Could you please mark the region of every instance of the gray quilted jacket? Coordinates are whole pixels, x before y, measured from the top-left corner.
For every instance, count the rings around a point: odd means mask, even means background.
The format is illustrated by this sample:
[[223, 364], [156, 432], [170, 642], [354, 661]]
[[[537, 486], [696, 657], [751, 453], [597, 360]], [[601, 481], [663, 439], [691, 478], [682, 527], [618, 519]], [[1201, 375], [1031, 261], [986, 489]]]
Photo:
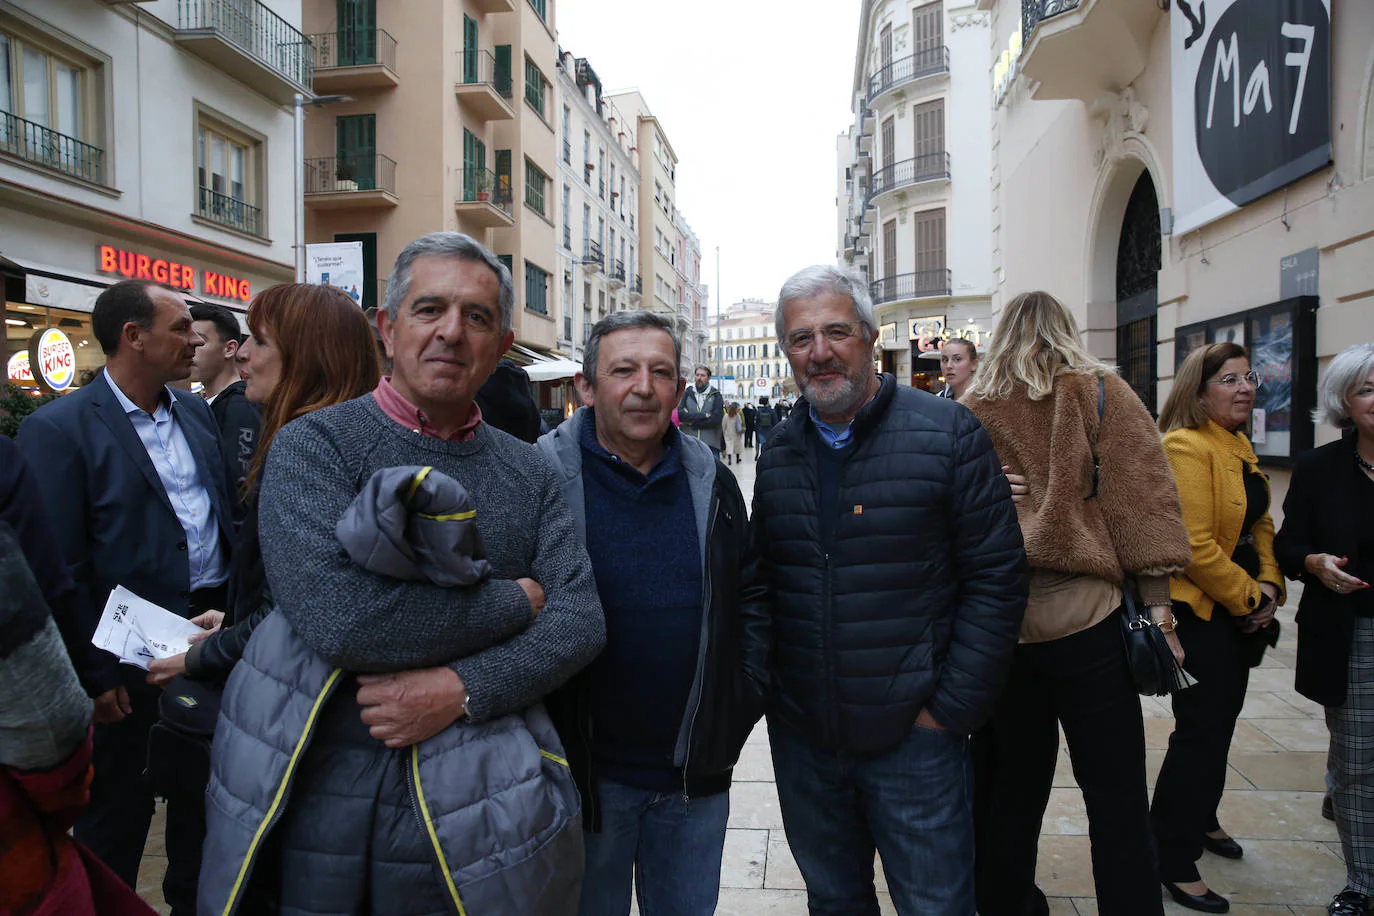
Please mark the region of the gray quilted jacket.
[[[479, 724], [461, 721], [418, 746], [376, 754], [403, 755], [404, 790], [416, 818], [373, 836], [367, 868], [389, 867], [395, 873], [388, 885], [405, 888], [413, 874], [434, 877], [449, 912], [570, 916], [576, 912], [583, 854], [579, 799], [558, 737], [541, 703]], [[340, 719], [324, 709], [336, 692], [343, 703], [349, 676], [318, 658], [279, 612], [261, 623], [229, 682], [215, 737], [213, 769], [208, 795], [210, 829], [205, 846], [199, 898], [200, 913], [250, 913], [262, 898], [249, 895], [253, 867], [264, 840], [286, 812], [302, 762], [322, 720]], [[334, 529], [347, 554], [364, 569], [393, 578], [455, 586], [473, 585], [491, 571], [475, 523], [476, 510], [468, 492], [453, 478], [426, 467], [392, 467], [375, 471]], [[359, 815], [375, 803], [369, 798], [346, 798], [310, 810], [324, 812], [325, 822], [310, 825], [321, 838], [360, 830]], [[272, 881], [312, 880], [312, 912], [350, 912], [347, 879], [282, 873]], [[413, 851], [426, 846], [433, 868], [415, 867]], [[329, 845], [297, 853], [328, 862]], [[394, 899], [396, 913], [431, 912]], [[316, 752], [335, 755], [350, 751], [330, 746]], [[334, 756], [342, 767], [351, 761]]]

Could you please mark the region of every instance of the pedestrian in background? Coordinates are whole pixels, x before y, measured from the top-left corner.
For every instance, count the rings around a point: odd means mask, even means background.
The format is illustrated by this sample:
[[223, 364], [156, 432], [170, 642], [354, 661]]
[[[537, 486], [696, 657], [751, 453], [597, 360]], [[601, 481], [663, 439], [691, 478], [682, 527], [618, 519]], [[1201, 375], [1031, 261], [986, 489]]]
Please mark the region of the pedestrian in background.
[[[990, 764], [977, 787], [985, 817], [978, 827], [978, 904], [986, 915], [1048, 912], [1035, 884], [1039, 835], [1053, 783], [1061, 725], [1088, 814], [1094, 884], [1100, 912], [1125, 915], [1163, 913], [1149, 835], [1144, 729], [1139, 697], [1128, 667], [1117, 614], [1124, 587], [1134, 587], [1179, 656], [1169, 599], [1170, 572], [1181, 570], [1191, 557], [1173, 479], [1150, 415], [1128, 384], [1084, 349], [1074, 316], [1049, 293], [1033, 292], [1015, 296], [1004, 310], [983, 368], [962, 400], [982, 423], [1010, 472], [1026, 478], [1027, 494], [1016, 506], [1031, 571], [1029, 599], [1010, 676], [990, 723]], [[959, 363], [952, 385], [966, 382], [963, 341], [949, 341], [945, 351]]]
[[775, 327], [802, 395], [788, 421], [776, 429], [759, 459], [752, 525], [772, 595], [773, 650], [769, 732], [780, 804], [788, 841], [806, 884], [811, 914], [878, 914], [873, 865], [876, 846], [898, 914], [970, 916], [975, 910], [969, 734], [989, 717], [1010, 663], [1026, 599], [1026, 559], [1008, 484], [987, 434], [965, 407], [897, 384], [892, 375], [874, 375], [872, 359], [878, 330], [866, 282], [832, 266], [804, 268], [782, 285]]
[[[196, 348], [204, 342], [180, 293], [145, 280], [114, 283], [96, 298], [92, 315], [93, 332], [106, 356], [106, 367], [90, 384], [40, 408], [23, 422], [17, 441], [30, 467], [44, 469], [36, 478], [55, 534], [81, 592], [75, 664], [96, 705], [91, 803], [75, 824], [74, 835], [131, 887], [135, 886], [154, 807], [153, 791], [145, 775], [149, 731], [156, 718], [160, 690], [144, 681], [143, 671], [89, 645], [108, 597], [116, 584], [184, 618], [224, 607], [233, 535], [233, 513], [217, 423], [201, 397], [169, 387], [170, 382], [189, 378]], [[175, 916], [194, 913], [194, 888], [199, 864], [192, 839], [202, 832], [203, 798], [168, 798], [166, 826], [168, 862], [162, 890]]]
[[758, 459], [766, 442], [774, 427], [779, 422], [777, 413], [774, 408], [770, 407], [768, 396], [760, 396], [758, 405], [755, 411], [755, 458]]
[[582, 795], [587, 847], [580, 916], [629, 916], [633, 883], [642, 916], [710, 916], [716, 908], [729, 807], [731, 769], [762, 710], [767, 684], [768, 608], [750, 550], [746, 506], [734, 477], [701, 442], [672, 428], [668, 418], [685, 384], [679, 373], [681, 343], [670, 319], [645, 311], [621, 311], [593, 325], [576, 383], [585, 406], [538, 444], [558, 475], [588, 550], [606, 620], [607, 649], [549, 702]]
[[700, 364], [694, 371], [694, 384], [687, 387], [678, 406], [679, 427], [684, 433], [705, 442], [718, 457], [723, 449], [723, 431], [724, 401], [722, 393], [710, 384], [712, 373], [709, 367]]
[[234, 503], [236, 519], [241, 520], [246, 509], [244, 484], [252, 463], [261, 423], [260, 405], [251, 402], [245, 395], [246, 385], [238, 372], [237, 359], [241, 343], [238, 319], [225, 307], [208, 303], [197, 303], [191, 307], [193, 328], [206, 342], [196, 349], [190, 378], [203, 384], [202, 395], [211, 409], [219, 428], [224, 460], [230, 475], [230, 488]]
[[742, 462], [743, 443], [745, 432], [744, 421], [740, 406], [737, 402], [732, 402], [727, 406], [723, 424], [724, 442], [725, 446], [723, 455], [726, 464]]
[[1374, 342], [1347, 347], [1331, 361], [1321, 382], [1314, 419], [1341, 429], [1343, 438], [1299, 456], [1284, 503], [1284, 522], [1274, 541], [1275, 555], [1286, 577], [1305, 583], [1299, 606], [1296, 687], [1301, 694], [1324, 706], [1330, 737], [1329, 763], [1332, 806], [1346, 864], [1346, 886], [1327, 907], [1331, 916], [1362, 916], [1374, 907], [1374, 587], [1374, 383]]
[[1229, 748], [1246, 693], [1250, 668], [1258, 664], [1263, 641], [1278, 641], [1274, 614], [1284, 597], [1284, 582], [1274, 554], [1274, 527], [1269, 514], [1269, 485], [1245, 432], [1260, 384], [1244, 349], [1235, 343], [1217, 343], [1195, 349], [1181, 364], [1159, 418], [1166, 453], [1175, 476], [1193, 556], [1183, 573], [1172, 577], [1171, 592], [1186, 669], [1199, 683], [1172, 696], [1175, 727], [1156, 785], [1151, 814], [1159, 855], [1161, 880], [1175, 901], [1192, 910], [1215, 913], [1229, 911], [1228, 901], [1208, 888], [1195, 865], [1204, 850], [1237, 860], [1244, 851], [1219, 825], [1217, 810], [1224, 788]]
[[942, 345], [940, 358], [941, 372], [945, 380], [945, 387], [936, 395], [943, 398], [960, 399], [971, 386], [978, 364], [978, 355], [976, 347], [971, 341], [960, 338], [951, 338]]
[[756, 407], [751, 403], [746, 401], [741, 409], [741, 414], [743, 418], [745, 431], [743, 444], [745, 448], [753, 448], [756, 425]]
[[[440, 231], [412, 242], [398, 255], [378, 321], [394, 370], [370, 395], [309, 413], [279, 430], [264, 459], [259, 514], [262, 556], [276, 612], [261, 623], [227, 687], [214, 748], [199, 904], [201, 912], [365, 912], [411, 916], [456, 910], [559, 916], [575, 912], [581, 876], [582, 831], [561, 829], [577, 819], [577, 796], [561, 746], [538, 702], [594, 657], [604, 642], [604, 626], [588, 559], [554, 474], [529, 445], [484, 424], [474, 396], [513, 341], [515, 286], [498, 257], [466, 235]], [[369, 572], [341, 549], [336, 526], [375, 471], [406, 466], [429, 466], [464, 485], [475, 504], [476, 522], [492, 571], [478, 585], [447, 587]], [[521, 756], [491, 753], [492, 745], [468, 738], [462, 722], [487, 723], [509, 714], [525, 720], [536, 737]], [[510, 787], [498, 796], [473, 791], [497, 778]], [[534, 849], [532, 834], [551, 825], [556, 839]]]

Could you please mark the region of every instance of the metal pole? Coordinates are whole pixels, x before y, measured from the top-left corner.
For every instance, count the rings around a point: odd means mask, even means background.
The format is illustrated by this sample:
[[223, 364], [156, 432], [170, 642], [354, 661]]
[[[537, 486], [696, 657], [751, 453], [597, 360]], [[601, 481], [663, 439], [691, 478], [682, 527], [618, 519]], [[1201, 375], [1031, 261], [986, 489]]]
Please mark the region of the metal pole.
[[721, 303], [720, 270], [720, 247], [716, 245], [717, 266], [716, 305], [715, 350], [716, 373], [718, 377], [723, 377], [722, 358], [722, 351], [720, 343]]
[[305, 282], [306, 272], [306, 257], [304, 237], [304, 148], [303, 108], [305, 100], [303, 94], [297, 93], [294, 96], [294, 141], [295, 163], [295, 229], [294, 238], [296, 274], [296, 282]]

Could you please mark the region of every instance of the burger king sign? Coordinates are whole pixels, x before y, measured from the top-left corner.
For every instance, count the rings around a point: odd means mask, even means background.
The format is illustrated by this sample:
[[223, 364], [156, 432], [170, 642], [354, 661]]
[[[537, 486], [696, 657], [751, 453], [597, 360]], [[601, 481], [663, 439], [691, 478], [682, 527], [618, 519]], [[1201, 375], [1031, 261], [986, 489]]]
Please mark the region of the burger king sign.
[[75, 349], [66, 335], [58, 329], [50, 327], [36, 331], [30, 340], [28, 351], [30, 372], [41, 387], [53, 392], [60, 392], [71, 386], [76, 376], [76, 358]]

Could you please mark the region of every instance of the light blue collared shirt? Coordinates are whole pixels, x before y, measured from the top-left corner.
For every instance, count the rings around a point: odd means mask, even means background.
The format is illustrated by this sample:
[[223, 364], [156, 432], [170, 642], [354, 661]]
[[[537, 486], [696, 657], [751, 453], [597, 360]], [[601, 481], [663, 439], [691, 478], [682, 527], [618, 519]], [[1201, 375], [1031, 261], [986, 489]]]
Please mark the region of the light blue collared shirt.
[[131, 422], [154, 466], [186, 536], [190, 575], [190, 590], [195, 590], [220, 585], [228, 579], [228, 560], [220, 542], [220, 534], [209, 491], [199, 479], [199, 471], [189, 444], [170, 407], [174, 396], [165, 388], [154, 413], [150, 415], [131, 401], [109, 375], [108, 370], [104, 370], [105, 379]]
[[816, 429], [824, 442], [833, 449], [842, 449], [853, 443], [852, 421], [841, 424], [828, 424], [820, 419], [813, 405], [808, 405], [810, 416]]

